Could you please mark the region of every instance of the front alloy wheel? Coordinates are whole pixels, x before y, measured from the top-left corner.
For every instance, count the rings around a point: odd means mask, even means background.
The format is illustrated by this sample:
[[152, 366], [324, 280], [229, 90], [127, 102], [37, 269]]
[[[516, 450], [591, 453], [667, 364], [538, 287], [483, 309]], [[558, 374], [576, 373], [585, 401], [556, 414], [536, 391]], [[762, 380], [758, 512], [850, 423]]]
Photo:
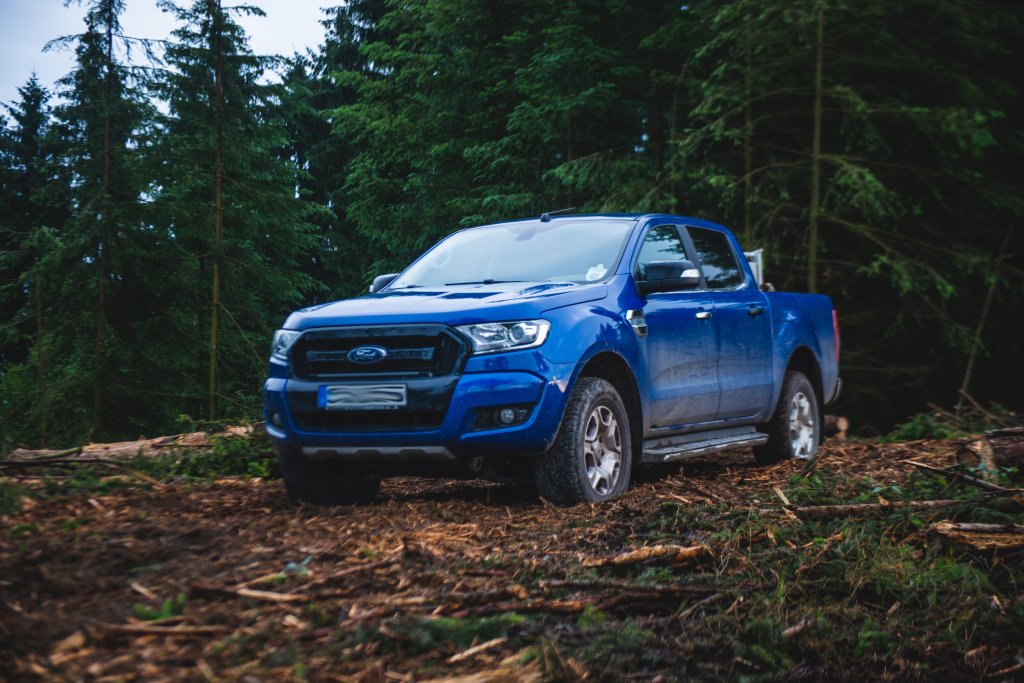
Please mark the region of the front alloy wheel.
[[628, 488], [632, 463], [631, 437], [626, 409], [615, 387], [604, 379], [585, 377], [579, 379], [572, 391], [555, 443], [549, 451], [537, 459], [534, 472], [536, 488], [541, 497], [557, 505], [570, 505], [582, 502], [602, 502], [621, 495]]
[[611, 409], [604, 404], [595, 407], [588, 418], [584, 433], [584, 461], [588, 480], [593, 491], [599, 496], [605, 496], [614, 489], [621, 473], [622, 455], [622, 440], [619, 423]]

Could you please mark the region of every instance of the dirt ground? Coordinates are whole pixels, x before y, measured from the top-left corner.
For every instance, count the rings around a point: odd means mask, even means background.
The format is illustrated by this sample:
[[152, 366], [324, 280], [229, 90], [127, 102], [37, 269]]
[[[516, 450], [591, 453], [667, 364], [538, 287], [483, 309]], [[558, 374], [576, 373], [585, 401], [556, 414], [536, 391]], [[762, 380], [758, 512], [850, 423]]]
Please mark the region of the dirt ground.
[[[801, 462], [755, 467], [748, 451], [686, 464], [680, 472], [655, 477], [609, 505], [556, 509], [538, 500], [528, 487], [469, 482], [408, 479], [386, 480], [373, 505], [322, 509], [287, 502], [281, 481], [235, 479], [129, 487], [99, 495], [85, 494], [26, 500], [20, 513], [0, 519], [0, 680], [177, 681], [373, 681], [690, 680], [717, 680], [766, 675], [768, 680], [863, 679], [863, 672], [812, 655], [773, 668], [720, 645], [697, 645], [689, 640], [707, 614], [744, 616], [743, 589], [724, 589], [726, 542], [715, 532], [714, 511], [749, 509], [786, 520], [783, 489], [801, 475]], [[913, 469], [901, 462], [908, 457], [938, 466], [951, 464], [956, 444], [924, 442], [894, 446], [832, 442], [817, 467], [838, 482], [870, 481], [889, 487], [905, 484]], [[970, 655], [977, 642], [967, 642], [954, 652], [917, 655], [957, 663], [949, 678], [1010, 681], [1021, 674], [1004, 642]], [[683, 553], [639, 563], [613, 560], [634, 549], [671, 546], [709, 553], [694, 564]], [[871, 676], [933, 681], [935, 672], [900, 665], [901, 650]], [[804, 622], [794, 610], [786, 642], [803, 637]], [[746, 544], [770, 543], [761, 535]], [[713, 523], [694, 523], [703, 514]]]

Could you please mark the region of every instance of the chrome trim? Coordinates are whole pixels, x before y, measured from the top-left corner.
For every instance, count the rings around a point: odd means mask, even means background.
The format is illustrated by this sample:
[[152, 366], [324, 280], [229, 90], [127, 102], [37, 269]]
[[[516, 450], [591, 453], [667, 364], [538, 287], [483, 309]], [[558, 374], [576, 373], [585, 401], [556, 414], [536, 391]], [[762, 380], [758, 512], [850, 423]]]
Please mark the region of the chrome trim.
[[640, 309], [638, 310], [628, 310], [626, 313], [626, 318], [633, 330], [639, 337], [644, 338], [648, 336], [649, 329], [645, 317], [644, 311]]

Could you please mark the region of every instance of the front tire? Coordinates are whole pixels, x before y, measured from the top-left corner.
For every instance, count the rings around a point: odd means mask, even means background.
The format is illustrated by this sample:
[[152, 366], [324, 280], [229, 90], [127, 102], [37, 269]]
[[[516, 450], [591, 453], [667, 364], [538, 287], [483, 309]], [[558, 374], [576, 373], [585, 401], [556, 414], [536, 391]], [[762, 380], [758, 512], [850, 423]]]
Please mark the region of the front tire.
[[572, 391], [555, 443], [551, 449], [536, 460], [534, 473], [535, 483], [539, 496], [556, 505], [571, 505], [583, 502], [603, 502], [619, 496], [628, 489], [632, 466], [632, 448], [630, 428], [626, 411], [620, 396], [612, 384], [600, 378], [585, 377], [578, 380]]
[[765, 445], [754, 448], [755, 459], [758, 464], [771, 464], [784, 460], [794, 458], [811, 461], [815, 459], [821, 439], [821, 423], [818, 397], [812, 385], [805, 375], [795, 370], [786, 373], [781, 394], [775, 411], [770, 421], [763, 428], [769, 439]]
[[279, 463], [286, 491], [290, 500], [318, 505], [333, 505], [364, 504], [372, 501], [380, 484], [381, 477], [354, 469], [350, 463], [337, 460], [311, 460], [300, 453], [281, 449], [279, 453]]

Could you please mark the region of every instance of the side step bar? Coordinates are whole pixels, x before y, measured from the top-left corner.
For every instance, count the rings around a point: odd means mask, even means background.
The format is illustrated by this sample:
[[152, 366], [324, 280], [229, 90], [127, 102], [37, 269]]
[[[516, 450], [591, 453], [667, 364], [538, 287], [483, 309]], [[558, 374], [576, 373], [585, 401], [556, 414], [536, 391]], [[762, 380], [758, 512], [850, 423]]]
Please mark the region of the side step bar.
[[769, 436], [759, 432], [753, 426], [728, 428], [669, 437], [644, 440], [641, 463], [666, 463], [720, 451], [764, 445], [767, 441]]

